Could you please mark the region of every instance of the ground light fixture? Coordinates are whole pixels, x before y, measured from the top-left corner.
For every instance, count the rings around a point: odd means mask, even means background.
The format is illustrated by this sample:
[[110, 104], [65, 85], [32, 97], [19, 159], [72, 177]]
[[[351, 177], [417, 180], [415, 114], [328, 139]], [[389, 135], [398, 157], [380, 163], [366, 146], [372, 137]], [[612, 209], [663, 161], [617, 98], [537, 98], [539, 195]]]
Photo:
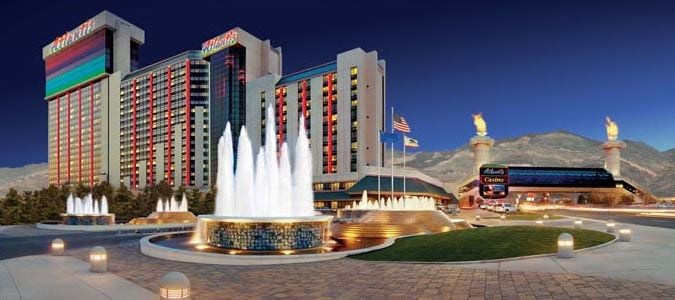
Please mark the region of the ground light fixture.
[[631, 238], [632, 232], [630, 228], [626, 226], [625, 226], [620, 229], [619, 230], [619, 241], [628, 242], [632, 241], [631, 240]]
[[476, 215], [475, 218], [476, 221], [481, 221], [481, 216], [480, 215]]
[[558, 238], [558, 255], [556, 255], [560, 258], [570, 258], [574, 257], [574, 242], [573, 237], [571, 234], [567, 233], [562, 233]]
[[549, 215], [548, 214], [544, 214], [543, 217], [544, 220], [548, 220], [549, 219]]
[[540, 218], [539, 218], [534, 222], [538, 225], [543, 225], [544, 221]]
[[500, 218], [503, 222], [506, 218], [506, 215], [504, 214], [503, 213], [500, 217]]
[[606, 224], [606, 228], [608, 233], [615, 233], [616, 229], [616, 223], [611, 219], [609, 220], [608, 220]]
[[89, 253], [90, 267], [90, 271], [96, 273], [100, 273], [107, 272], [107, 252], [104, 248], [100, 246], [96, 246], [91, 249]]
[[580, 229], [582, 227], [583, 223], [583, 221], [578, 219], [574, 221], [574, 228], [576, 229]]
[[191, 299], [191, 295], [190, 282], [188, 278], [182, 273], [173, 271], [168, 273], [164, 275], [160, 281], [160, 288], [159, 292], [161, 300], [170, 299]]
[[51, 244], [51, 252], [53, 256], [62, 256], [64, 255], [65, 245], [63, 240], [59, 238], [57, 238], [53, 240]]

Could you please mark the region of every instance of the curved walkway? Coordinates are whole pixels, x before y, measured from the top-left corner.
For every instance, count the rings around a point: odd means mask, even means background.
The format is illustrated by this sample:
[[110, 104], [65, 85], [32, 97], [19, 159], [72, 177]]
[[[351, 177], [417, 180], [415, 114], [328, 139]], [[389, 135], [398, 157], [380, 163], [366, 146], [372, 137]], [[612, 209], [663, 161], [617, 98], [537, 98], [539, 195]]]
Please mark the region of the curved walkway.
[[[560, 259], [554, 256], [489, 263], [471, 264], [462, 265], [463, 267], [511, 271], [532, 271], [605, 276], [609, 277], [641, 281], [657, 282], [675, 286], [675, 230], [649, 226], [629, 225], [633, 233], [631, 242], [622, 242], [618, 241], [607, 246], [576, 253], [573, 259]], [[534, 221], [504, 221], [489, 219], [478, 223], [493, 226], [516, 225], [535, 225]], [[580, 218], [584, 221], [583, 228], [605, 231], [606, 227], [605, 223], [597, 220]], [[573, 227], [573, 217], [560, 220], [547, 221], [546, 226]], [[620, 228], [624, 224], [618, 223], [616, 228]]]

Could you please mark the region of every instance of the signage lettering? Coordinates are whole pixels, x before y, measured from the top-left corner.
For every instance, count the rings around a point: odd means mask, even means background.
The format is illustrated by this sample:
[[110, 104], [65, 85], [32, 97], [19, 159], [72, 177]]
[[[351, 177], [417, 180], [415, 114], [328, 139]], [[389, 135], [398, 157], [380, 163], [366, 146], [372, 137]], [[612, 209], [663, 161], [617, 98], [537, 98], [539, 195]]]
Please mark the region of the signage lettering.
[[234, 30], [230, 30], [230, 31], [209, 40], [202, 43], [202, 57], [206, 57], [221, 50], [236, 44], [238, 41], [238, 33]]
[[79, 26], [73, 30], [62, 35], [56, 38], [52, 43], [50, 49], [49, 56], [76, 42], [93, 31], [95, 26], [95, 23], [93, 19], [90, 19]]

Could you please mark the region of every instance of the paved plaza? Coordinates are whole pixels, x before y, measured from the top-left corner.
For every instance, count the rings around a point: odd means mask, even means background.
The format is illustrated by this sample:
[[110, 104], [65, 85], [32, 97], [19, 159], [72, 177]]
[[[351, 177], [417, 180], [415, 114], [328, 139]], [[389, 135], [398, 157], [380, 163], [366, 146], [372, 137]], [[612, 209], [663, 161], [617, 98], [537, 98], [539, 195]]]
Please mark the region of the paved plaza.
[[[90, 295], [89, 299], [155, 299], [161, 277], [169, 271], [183, 272], [191, 280], [194, 299], [244, 299], [279, 298], [302, 299], [412, 299], [578, 299], [601, 298], [634, 299], [675, 299], [675, 257], [671, 253], [675, 239], [675, 230], [634, 225], [633, 243], [616, 242], [607, 246], [578, 253], [574, 259], [560, 259], [547, 257], [476, 264], [427, 264], [368, 262], [350, 259], [314, 263], [268, 266], [223, 266], [194, 264], [162, 260], [142, 255], [139, 250], [138, 236], [124, 239], [108, 239], [109, 273], [103, 274], [88, 273], [86, 264], [89, 246], [68, 249], [66, 253], [69, 257], [52, 257], [47, 255], [27, 256], [0, 261], [0, 299], [45, 299], [39, 288], [56, 289], [56, 282], [68, 287], [50, 295], [52, 299], [73, 299], [67, 295]], [[50, 240], [56, 232], [14, 227], [6, 230], [0, 237], [24, 233], [28, 236], [39, 236], [45, 232]], [[527, 224], [533, 221], [512, 221], [486, 220], [493, 225]], [[603, 222], [585, 220], [584, 227], [602, 230]], [[548, 222], [553, 226], [571, 226], [571, 219]], [[113, 285], [123, 289], [109, 289]], [[115, 294], [117, 290], [126, 291]]]

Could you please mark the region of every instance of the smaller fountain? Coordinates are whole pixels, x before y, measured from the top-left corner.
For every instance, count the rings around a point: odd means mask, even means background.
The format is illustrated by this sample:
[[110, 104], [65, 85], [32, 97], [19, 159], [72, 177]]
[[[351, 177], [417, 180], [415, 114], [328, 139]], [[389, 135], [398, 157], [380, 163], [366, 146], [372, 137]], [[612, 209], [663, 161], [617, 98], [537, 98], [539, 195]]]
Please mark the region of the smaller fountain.
[[70, 225], [110, 225], [115, 224], [114, 214], [110, 214], [108, 211], [108, 207], [107, 198], [103, 195], [100, 201], [95, 200], [92, 194], [85, 195], [83, 199], [75, 197], [71, 194], [67, 197], [66, 204], [66, 213], [61, 215], [63, 224]]
[[156, 203], [156, 210], [147, 217], [140, 217], [132, 219], [129, 223], [133, 225], [148, 224], [186, 223], [196, 223], [197, 217], [188, 210], [188, 199], [184, 193], [180, 202], [176, 200], [175, 196], [173, 196], [169, 199], [165, 200], [159, 198]]

